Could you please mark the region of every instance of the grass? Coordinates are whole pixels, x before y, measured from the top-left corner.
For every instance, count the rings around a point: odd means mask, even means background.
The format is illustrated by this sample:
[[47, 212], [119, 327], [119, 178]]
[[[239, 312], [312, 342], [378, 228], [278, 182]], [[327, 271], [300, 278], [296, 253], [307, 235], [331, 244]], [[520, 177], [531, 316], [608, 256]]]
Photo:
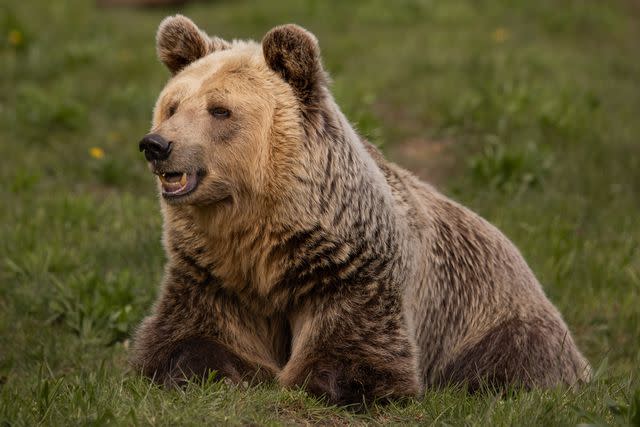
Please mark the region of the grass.
[[0, 6], [0, 179], [4, 183], [0, 201], [0, 426], [19, 425], [384, 424], [564, 425], [577, 424], [640, 424], [640, 119], [639, 57], [640, 7], [633, 0], [537, 2], [499, 0], [367, 2], [277, 0], [263, 3], [221, 1], [192, 4], [181, 10], [211, 32], [229, 38], [260, 38], [273, 25], [293, 21], [306, 26], [319, 36], [337, 100], [361, 131], [403, 164], [429, 165], [422, 173], [446, 192], [493, 222], [516, 242], [571, 328], [578, 343], [598, 372], [593, 383], [579, 390], [515, 391], [502, 399], [488, 394], [469, 396], [460, 390], [428, 391], [422, 399], [371, 408], [359, 414], [326, 405], [298, 390], [283, 390], [273, 383], [247, 389], [211, 379], [182, 391], [164, 391], [128, 371], [126, 361], [129, 334], [151, 306], [162, 273], [161, 222], [153, 181], [136, 146], [148, 129], [152, 105], [168, 75], [154, 57], [154, 34], [159, 21], [173, 10], [97, 10], [92, 1], [9, 1]]

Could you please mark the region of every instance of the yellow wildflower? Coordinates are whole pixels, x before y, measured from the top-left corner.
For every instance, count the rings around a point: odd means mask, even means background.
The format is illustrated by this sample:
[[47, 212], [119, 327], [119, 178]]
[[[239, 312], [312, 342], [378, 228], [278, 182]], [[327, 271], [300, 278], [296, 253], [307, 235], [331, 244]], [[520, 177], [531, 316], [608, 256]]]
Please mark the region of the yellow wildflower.
[[8, 40], [11, 45], [15, 47], [19, 46], [23, 43], [24, 39], [24, 38], [23, 34], [18, 30], [14, 29], [8, 32]]
[[96, 159], [102, 159], [105, 155], [105, 153], [103, 149], [98, 147], [92, 147], [89, 151], [90, 156]]
[[494, 42], [499, 43], [505, 42], [505, 41], [509, 39], [510, 35], [510, 33], [508, 29], [501, 27], [499, 27], [493, 31], [492, 36]]

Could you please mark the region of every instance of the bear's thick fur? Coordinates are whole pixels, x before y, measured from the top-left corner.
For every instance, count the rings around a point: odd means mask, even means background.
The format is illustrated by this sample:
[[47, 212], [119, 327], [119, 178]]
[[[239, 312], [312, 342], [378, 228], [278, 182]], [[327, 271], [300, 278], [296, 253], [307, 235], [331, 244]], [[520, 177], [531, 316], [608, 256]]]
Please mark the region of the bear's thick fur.
[[154, 113], [152, 131], [139, 144], [158, 180], [164, 224], [164, 243], [168, 258], [162, 290], [150, 316], [145, 319], [135, 334], [132, 362], [138, 370], [164, 384], [178, 384], [212, 370], [234, 381], [275, 379], [284, 386], [301, 386], [338, 404], [417, 395], [426, 387], [464, 383], [472, 390], [484, 387], [548, 387], [588, 380], [590, 370], [561, 318], [514, 245], [493, 226], [401, 168], [385, 160], [378, 150], [358, 136], [332, 98], [315, 36], [295, 25], [274, 27], [260, 43], [210, 38], [186, 17], [176, 15], [161, 22], [157, 37], [158, 56], [174, 75], [160, 95]]

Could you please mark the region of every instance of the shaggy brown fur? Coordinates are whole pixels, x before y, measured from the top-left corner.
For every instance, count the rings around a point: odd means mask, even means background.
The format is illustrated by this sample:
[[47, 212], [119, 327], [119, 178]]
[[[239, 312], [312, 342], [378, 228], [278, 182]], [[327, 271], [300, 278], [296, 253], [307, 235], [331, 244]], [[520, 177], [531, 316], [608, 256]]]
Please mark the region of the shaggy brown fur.
[[149, 166], [157, 175], [182, 173], [198, 181], [193, 191], [175, 197], [163, 192], [164, 242], [168, 257], [164, 281], [158, 301], [135, 335], [133, 363], [140, 371], [162, 383], [175, 384], [213, 369], [234, 381], [276, 379], [285, 386], [300, 386], [337, 404], [416, 395], [426, 387], [452, 383], [466, 383], [473, 389], [488, 386], [547, 387], [562, 383], [572, 384], [589, 379], [589, 366], [578, 351], [563, 320], [512, 243], [493, 226], [392, 163], [358, 136], [330, 96], [316, 38], [301, 27], [288, 25], [272, 29], [261, 43], [211, 39], [185, 17], [169, 17], [160, 25], [157, 48], [161, 59], [174, 75], [160, 95], [155, 111], [152, 132], [170, 142], [171, 154], [166, 160], [153, 160]]

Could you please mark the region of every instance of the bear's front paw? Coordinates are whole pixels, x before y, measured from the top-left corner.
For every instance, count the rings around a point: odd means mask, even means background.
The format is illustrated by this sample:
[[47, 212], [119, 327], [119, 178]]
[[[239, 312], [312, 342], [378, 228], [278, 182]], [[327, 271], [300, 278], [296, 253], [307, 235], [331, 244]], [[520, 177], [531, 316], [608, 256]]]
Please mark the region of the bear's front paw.
[[218, 375], [235, 383], [239, 383], [251, 372], [251, 368], [245, 361], [221, 344], [206, 338], [191, 338], [179, 344], [172, 354], [169, 363], [168, 375], [163, 381], [166, 386], [175, 387], [184, 386], [190, 379], [205, 379], [211, 371], [216, 371]]
[[377, 401], [385, 401], [392, 398], [398, 398], [414, 396], [419, 392], [419, 385], [414, 375], [404, 375], [398, 372], [392, 372], [366, 365], [345, 363], [337, 360], [330, 363], [322, 362], [317, 364], [307, 371], [306, 375], [299, 375], [295, 378], [289, 379], [281, 378], [282, 382], [289, 386], [294, 385], [303, 386], [310, 393], [316, 396], [325, 398], [330, 404], [345, 405], [354, 405], [356, 409], [359, 405]]
[[326, 398], [329, 403], [339, 405], [358, 404], [371, 399], [366, 388], [366, 384], [357, 376], [349, 375], [339, 366], [327, 367], [326, 366], [319, 369], [314, 369], [312, 373], [307, 377], [305, 384], [306, 390], [313, 395]]

